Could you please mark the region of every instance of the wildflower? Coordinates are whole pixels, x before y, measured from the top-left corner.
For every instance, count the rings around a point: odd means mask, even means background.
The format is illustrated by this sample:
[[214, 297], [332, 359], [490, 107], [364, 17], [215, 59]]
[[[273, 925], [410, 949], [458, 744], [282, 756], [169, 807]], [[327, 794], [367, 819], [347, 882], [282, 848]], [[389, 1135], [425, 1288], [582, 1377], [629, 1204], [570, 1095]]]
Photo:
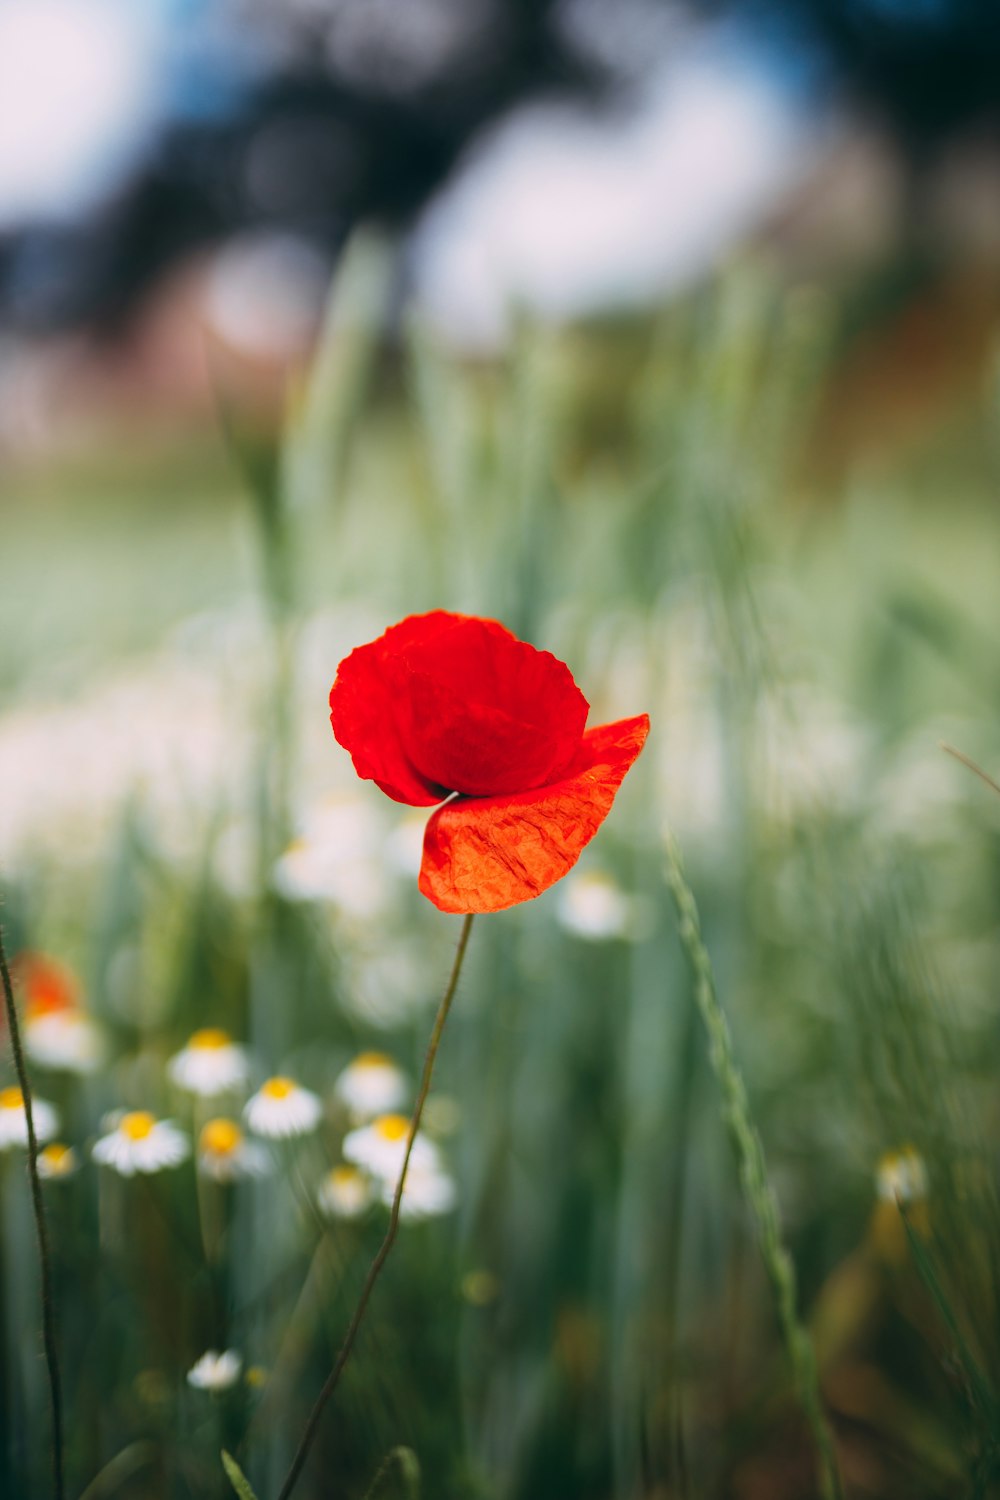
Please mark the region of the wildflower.
[[381, 848], [384, 829], [370, 804], [351, 799], [329, 799], [307, 811], [299, 833], [277, 861], [271, 878], [275, 889], [289, 900], [317, 900], [330, 902], [348, 916], [360, 919], [375, 918], [384, 910], [389, 891]]
[[53, 1142], [45, 1146], [38, 1154], [37, 1163], [39, 1177], [48, 1180], [58, 1180], [67, 1178], [78, 1170], [79, 1160], [73, 1147], [65, 1144]]
[[270, 1162], [264, 1151], [255, 1143], [247, 1140], [240, 1126], [230, 1119], [220, 1117], [208, 1121], [201, 1130], [198, 1141], [197, 1167], [200, 1172], [218, 1182], [230, 1183], [242, 1178], [264, 1175], [270, 1170]]
[[[398, 1114], [387, 1114], [348, 1133], [343, 1142], [343, 1154], [348, 1161], [365, 1169], [378, 1179], [390, 1182], [394, 1188], [402, 1168], [410, 1125], [408, 1118]], [[437, 1148], [423, 1136], [418, 1135], [414, 1141], [410, 1159], [409, 1171], [424, 1170], [434, 1171], [439, 1167], [439, 1154]]]
[[322, 1116], [322, 1105], [318, 1096], [286, 1077], [276, 1076], [267, 1080], [245, 1105], [244, 1116], [251, 1130], [259, 1135], [271, 1138], [286, 1138], [308, 1133], [316, 1128]]
[[909, 1253], [908, 1224], [911, 1231], [925, 1237], [931, 1228], [928, 1207], [929, 1180], [925, 1161], [913, 1146], [908, 1145], [882, 1156], [877, 1164], [876, 1175], [877, 1201], [872, 1215], [869, 1233], [874, 1247], [886, 1262], [897, 1265], [905, 1262]]
[[[27, 1123], [22, 1090], [17, 1086], [0, 1089], [0, 1151], [16, 1145], [26, 1146], [28, 1142]], [[58, 1128], [58, 1113], [52, 1105], [40, 1099], [32, 1098], [32, 1114], [36, 1139], [40, 1142], [48, 1141], [54, 1136]]]
[[[452, 1176], [439, 1165], [413, 1165], [411, 1157], [411, 1164], [408, 1170], [400, 1203], [400, 1216], [405, 1219], [417, 1220], [449, 1212], [454, 1208], [457, 1195], [456, 1185]], [[380, 1186], [380, 1195], [384, 1204], [390, 1208], [394, 1201], [397, 1182], [383, 1179]]]
[[187, 1373], [187, 1381], [193, 1388], [216, 1392], [231, 1388], [239, 1378], [242, 1368], [242, 1358], [236, 1350], [230, 1349], [220, 1353], [213, 1349], [209, 1349], [199, 1358]]
[[341, 661], [330, 695], [331, 722], [336, 739], [351, 753], [356, 771], [399, 803], [427, 807], [449, 800], [432, 815], [425, 830], [419, 889], [441, 910], [461, 913], [497, 911], [537, 896], [569, 871], [606, 816], [621, 782], [643, 746], [650, 725], [646, 714], [585, 731], [589, 706], [564, 663], [518, 639], [496, 621], [438, 611], [406, 619]]
[[359, 1122], [380, 1114], [397, 1109], [405, 1100], [407, 1092], [407, 1080], [403, 1073], [387, 1055], [376, 1051], [366, 1051], [357, 1056], [340, 1074], [334, 1087], [335, 1094]]
[[28, 1013], [25, 1023], [25, 1047], [31, 1058], [41, 1066], [49, 1069], [84, 1074], [94, 1072], [101, 1064], [103, 1052], [99, 1030], [88, 1016], [78, 1011], [59, 1010], [36, 1016]]
[[123, 1113], [107, 1134], [98, 1139], [91, 1151], [94, 1160], [113, 1169], [123, 1176], [130, 1177], [137, 1173], [150, 1174], [178, 1164], [187, 1158], [190, 1150], [187, 1138], [170, 1120], [158, 1120], [149, 1112], [140, 1110]]
[[360, 1217], [371, 1205], [374, 1195], [374, 1187], [370, 1177], [355, 1166], [342, 1164], [335, 1167], [325, 1175], [317, 1193], [317, 1203], [323, 1213], [332, 1218], [353, 1219]]
[[249, 1070], [246, 1049], [232, 1040], [227, 1032], [220, 1028], [212, 1027], [198, 1030], [192, 1034], [184, 1048], [173, 1056], [167, 1064], [168, 1074], [173, 1082], [186, 1091], [205, 1097], [212, 1097], [240, 1087], [246, 1083]]
[[627, 936], [631, 925], [631, 905], [629, 899], [608, 875], [592, 870], [572, 875], [561, 890], [558, 917], [561, 925], [579, 937], [595, 941]]
[[14, 966], [14, 978], [23, 1000], [25, 1047], [30, 1056], [43, 1067], [80, 1073], [92, 1072], [101, 1062], [100, 1032], [80, 1006], [80, 987], [75, 975], [65, 966], [41, 953], [26, 951], [19, 954]]
[[879, 1199], [907, 1205], [916, 1200], [927, 1198], [928, 1178], [925, 1162], [913, 1146], [905, 1146], [899, 1150], [884, 1154], [878, 1162], [876, 1176], [876, 1188]]
[[31, 1017], [60, 1011], [78, 1009], [80, 1002], [80, 985], [74, 973], [66, 966], [45, 954], [31, 950], [22, 950], [17, 956], [11, 966], [14, 983], [22, 998], [26, 1016]]

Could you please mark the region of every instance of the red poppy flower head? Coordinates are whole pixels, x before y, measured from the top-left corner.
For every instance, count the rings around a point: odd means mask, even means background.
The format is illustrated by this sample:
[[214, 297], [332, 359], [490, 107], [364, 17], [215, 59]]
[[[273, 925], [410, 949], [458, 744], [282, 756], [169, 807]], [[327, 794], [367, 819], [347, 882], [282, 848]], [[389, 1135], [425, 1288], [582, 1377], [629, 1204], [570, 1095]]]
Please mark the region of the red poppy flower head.
[[22, 950], [11, 963], [11, 974], [15, 990], [19, 994], [25, 1014], [29, 1019], [50, 1013], [75, 1009], [80, 1004], [80, 987], [76, 976], [63, 964], [43, 953], [30, 950]]
[[354, 650], [340, 665], [330, 696], [331, 723], [337, 740], [351, 753], [356, 771], [398, 802], [429, 807], [449, 799], [427, 823], [420, 889], [441, 909], [455, 912], [496, 911], [537, 895], [570, 869], [608, 811], [618, 786], [643, 745], [649, 724], [646, 716], [584, 732], [589, 706], [564, 663], [518, 639], [497, 621], [439, 611], [402, 620], [375, 641]]

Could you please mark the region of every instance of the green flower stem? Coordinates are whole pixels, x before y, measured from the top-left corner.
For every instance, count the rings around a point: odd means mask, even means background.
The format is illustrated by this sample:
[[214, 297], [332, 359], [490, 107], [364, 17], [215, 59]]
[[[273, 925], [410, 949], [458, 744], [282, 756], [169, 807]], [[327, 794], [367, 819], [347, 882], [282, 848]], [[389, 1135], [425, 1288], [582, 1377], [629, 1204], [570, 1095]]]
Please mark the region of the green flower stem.
[[427, 1050], [419, 1091], [410, 1124], [402, 1166], [390, 1212], [389, 1225], [381, 1245], [372, 1261], [357, 1304], [339, 1353], [308, 1418], [297, 1449], [277, 1500], [288, 1500], [298, 1478], [314, 1439], [323, 1410], [335, 1390], [352, 1349], [376, 1282], [397, 1235], [402, 1197], [413, 1145], [419, 1129], [442, 1034], [457, 987], [474, 917], [470, 914], [465, 916], [450, 976], [436, 1014]]
[[752, 1120], [747, 1092], [735, 1057], [729, 1025], [718, 998], [711, 961], [702, 937], [696, 901], [685, 876], [679, 848], [671, 833], [666, 838], [668, 884], [677, 909], [679, 933], [694, 974], [696, 1001], [708, 1034], [711, 1063], [722, 1094], [724, 1116], [736, 1149], [742, 1186], [753, 1217], [762, 1255], [776, 1299], [778, 1318], [798, 1392], [817, 1450], [823, 1500], [844, 1500], [832, 1434], [824, 1410], [811, 1340], [798, 1315], [795, 1265], [782, 1239], [775, 1198], [768, 1177], [762, 1143]]
[[61, 1390], [56, 1343], [54, 1303], [48, 1237], [37, 1162], [39, 1145], [35, 1130], [31, 1095], [9, 969], [0, 929], [0, 968], [11, 1047], [24, 1106], [28, 1140], [28, 1167], [39, 1254], [43, 1344], [49, 1383], [52, 1423], [53, 1500], [64, 1500]]

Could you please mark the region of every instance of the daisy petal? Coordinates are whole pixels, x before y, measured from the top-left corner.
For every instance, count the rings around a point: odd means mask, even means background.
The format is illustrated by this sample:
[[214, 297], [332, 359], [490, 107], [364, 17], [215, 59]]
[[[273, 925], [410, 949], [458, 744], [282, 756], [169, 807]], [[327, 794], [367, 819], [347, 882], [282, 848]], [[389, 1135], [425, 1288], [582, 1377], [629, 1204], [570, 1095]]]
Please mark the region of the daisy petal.
[[608, 813], [621, 782], [641, 750], [649, 730], [649, 716], [644, 715], [597, 727], [586, 734], [564, 780], [526, 793], [491, 797], [457, 797], [434, 813], [427, 824], [419, 883], [421, 891], [441, 910], [454, 913], [484, 913], [502, 910], [539, 895], [569, 871]]

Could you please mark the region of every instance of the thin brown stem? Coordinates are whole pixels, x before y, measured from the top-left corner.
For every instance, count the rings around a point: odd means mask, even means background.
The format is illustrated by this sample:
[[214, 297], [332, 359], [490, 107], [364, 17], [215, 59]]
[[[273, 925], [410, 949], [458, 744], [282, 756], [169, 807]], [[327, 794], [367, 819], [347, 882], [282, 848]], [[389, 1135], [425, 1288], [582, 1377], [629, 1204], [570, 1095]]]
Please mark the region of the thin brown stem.
[[35, 1130], [30, 1089], [10, 974], [0, 928], [0, 967], [11, 1047], [24, 1107], [28, 1140], [28, 1170], [39, 1252], [43, 1343], [49, 1383], [52, 1420], [53, 1500], [64, 1500], [62, 1436], [62, 1401], [56, 1342], [54, 1303], [48, 1237], [40, 1181], [37, 1168], [38, 1142]]
[[375, 1285], [398, 1233], [401, 1204], [412, 1148], [419, 1129], [442, 1034], [457, 987], [473, 921], [473, 914], [467, 914], [464, 920], [450, 976], [436, 1014], [426, 1054], [419, 1091], [410, 1124], [402, 1166], [390, 1212], [389, 1224], [384, 1238], [370, 1266], [356, 1307], [335, 1362], [319, 1394], [304, 1428], [298, 1447], [277, 1500], [288, 1500], [296, 1483], [315, 1437], [324, 1408], [334, 1392], [353, 1347]]
[[996, 793], [1000, 794], [1000, 785], [974, 761], [964, 753], [951, 745], [943, 741], [939, 742], [940, 748], [953, 757], [971, 771]]

